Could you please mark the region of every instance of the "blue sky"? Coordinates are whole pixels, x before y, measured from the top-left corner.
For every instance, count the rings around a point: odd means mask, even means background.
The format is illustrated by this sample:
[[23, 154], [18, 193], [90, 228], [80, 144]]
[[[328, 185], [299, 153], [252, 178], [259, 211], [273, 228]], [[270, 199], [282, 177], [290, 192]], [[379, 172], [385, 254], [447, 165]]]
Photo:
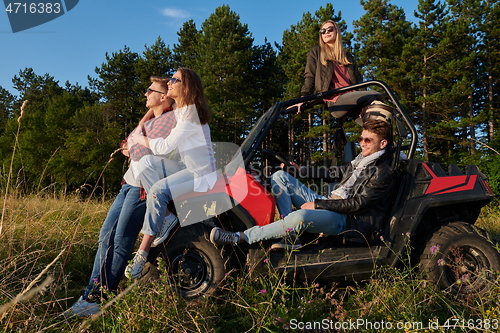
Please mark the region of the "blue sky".
[[[193, 19], [198, 28], [220, 5], [229, 5], [231, 10], [239, 14], [241, 23], [247, 24], [256, 45], [263, 44], [266, 37], [269, 41], [281, 43], [282, 33], [292, 25], [301, 20], [303, 13], [314, 12], [328, 3], [332, 3], [336, 12], [341, 12], [348, 25], [348, 30], [352, 29], [352, 21], [358, 19], [365, 13], [358, 0], [327, 1], [311, 0], [254, 0], [250, 1], [232, 0], [193, 0], [189, 1], [137, 0], [100, 0], [81, 0], [72, 10], [54, 20], [28, 30], [13, 33], [6, 12], [0, 13], [0, 86], [17, 95], [12, 86], [12, 78], [22, 70], [31, 67], [37, 75], [43, 75], [47, 73], [55, 78], [62, 87], [67, 80], [72, 84], [88, 85], [87, 75], [95, 77], [95, 67], [105, 62], [105, 54], [121, 50], [125, 45], [135, 52], [142, 53], [145, 45], [152, 45], [159, 36], [171, 47], [177, 42], [177, 33], [184, 22]], [[404, 8], [408, 19], [413, 19], [413, 13], [417, 6], [419, 0], [391, 0], [392, 4]]]

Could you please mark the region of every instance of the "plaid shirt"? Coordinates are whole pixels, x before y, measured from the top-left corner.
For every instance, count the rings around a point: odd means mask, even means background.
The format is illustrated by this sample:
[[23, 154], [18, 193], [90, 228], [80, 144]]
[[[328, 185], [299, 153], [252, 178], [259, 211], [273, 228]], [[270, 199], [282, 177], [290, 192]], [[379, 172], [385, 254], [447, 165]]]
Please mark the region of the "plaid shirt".
[[[151, 139], [160, 138], [165, 138], [169, 135], [171, 131], [177, 124], [174, 112], [168, 112], [173, 109], [170, 107], [164, 111], [162, 115], [153, 118], [146, 122], [143, 129], [137, 128], [131, 133], [139, 133]], [[141, 144], [137, 144], [130, 147], [129, 154], [130, 158], [134, 161], [139, 161], [144, 156], [153, 154], [149, 148]], [[140, 194], [140, 200], [146, 200], [146, 193], [141, 185]], [[122, 146], [127, 144], [127, 140], [123, 140]], [[126, 182], [123, 180], [122, 184]]]
[[[168, 108], [163, 114], [158, 117], [153, 118], [144, 124], [144, 129], [137, 128], [133, 131], [141, 134], [151, 139], [162, 138], [166, 138], [170, 134], [171, 130], [175, 127], [176, 123], [175, 116], [173, 112], [167, 112], [172, 110], [172, 108]], [[133, 161], [139, 161], [143, 156], [148, 155], [153, 155], [152, 151], [147, 147], [141, 144], [136, 144], [130, 148], [129, 153], [130, 156]]]

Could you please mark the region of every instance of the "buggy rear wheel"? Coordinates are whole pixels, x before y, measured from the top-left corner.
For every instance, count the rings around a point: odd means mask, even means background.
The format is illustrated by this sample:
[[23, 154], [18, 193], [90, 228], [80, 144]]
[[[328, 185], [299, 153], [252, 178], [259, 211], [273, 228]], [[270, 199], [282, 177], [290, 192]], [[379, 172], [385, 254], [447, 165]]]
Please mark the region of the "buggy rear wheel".
[[456, 295], [466, 295], [476, 293], [484, 293], [491, 289], [492, 283], [496, 278], [495, 271], [500, 271], [500, 254], [493, 246], [486, 231], [464, 222], [454, 222], [442, 227], [431, 235], [420, 258], [420, 268], [429, 280], [433, 281], [443, 289], [447, 290]]

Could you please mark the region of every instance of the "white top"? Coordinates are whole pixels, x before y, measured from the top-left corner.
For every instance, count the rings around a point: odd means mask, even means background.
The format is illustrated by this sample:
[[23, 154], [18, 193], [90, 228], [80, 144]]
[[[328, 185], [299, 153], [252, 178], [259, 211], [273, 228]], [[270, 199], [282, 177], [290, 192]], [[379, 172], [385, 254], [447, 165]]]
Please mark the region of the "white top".
[[136, 179], [133, 172], [132, 167], [133, 166], [129, 166], [129, 167], [123, 177], [123, 178], [126, 182], [128, 184], [132, 186], [139, 187], [140, 185], [140, 184]]
[[198, 115], [195, 104], [173, 110], [177, 123], [167, 138], [149, 139], [150, 148], [155, 155], [166, 155], [177, 149], [181, 159], [185, 163], [187, 169], [194, 174], [194, 191], [199, 192], [205, 192], [213, 187], [217, 179], [214, 155], [211, 140], [209, 124], [200, 125], [198, 119]]
[[[138, 168], [139, 160], [135, 161], [131, 158], [130, 159], [129, 166], [129, 170], [125, 173], [124, 178], [126, 182], [130, 185], [140, 187], [140, 182], [137, 177], [140, 173]], [[151, 126], [154, 124], [153, 120], [154, 120], [167, 115], [167, 113], [163, 113], [157, 117], [152, 118], [145, 122], [143, 127], [138, 126], [131, 132], [136, 133], [147, 137], [147, 133], [151, 130]], [[172, 158], [174, 157], [164, 156], [164, 158]], [[142, 128], [144, 128], [145, 132], [142, 131]], [[140, 158], [145, 156], [145, 155]]]

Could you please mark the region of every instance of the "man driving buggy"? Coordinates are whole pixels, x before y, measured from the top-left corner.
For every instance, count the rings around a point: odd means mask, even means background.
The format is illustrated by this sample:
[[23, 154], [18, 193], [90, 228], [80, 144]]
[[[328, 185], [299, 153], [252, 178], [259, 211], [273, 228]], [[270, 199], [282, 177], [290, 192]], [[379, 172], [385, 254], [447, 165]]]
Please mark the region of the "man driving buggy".
[[[361, 152], [352, 162], [342, 168], [342, 179], [338, 187], [327, 197], [317, 194], [288, 173], [282, 170], [278, 171], [271, 176], [272, 191], [276, 199], [278, 209], [283, 218], [264, 226], [256, 226], [240, 232], [226, 231], [217, 227], [212, 229], [210, 239], [212, 243], [222, 245], [246, 242], [250, 244], [265, 240], [283, 238], [280, 242], [273, 244], [270, 249], [296, 249], [302, 246], [296, 235], [304, 231], [311, 233], [330, 235], [344, 234], [344, 238], [349, 241], [368, 242], [375, 240], [381, 228], [389, 202], [393, 174], [391, 166], [393, 140], [392, 142], [391, 112], [384, 107], [371, 105], [357, 122], [362, 124], [363, 130], [359, 140]], [[293, 206], [298, 209], [293, 212]]]

